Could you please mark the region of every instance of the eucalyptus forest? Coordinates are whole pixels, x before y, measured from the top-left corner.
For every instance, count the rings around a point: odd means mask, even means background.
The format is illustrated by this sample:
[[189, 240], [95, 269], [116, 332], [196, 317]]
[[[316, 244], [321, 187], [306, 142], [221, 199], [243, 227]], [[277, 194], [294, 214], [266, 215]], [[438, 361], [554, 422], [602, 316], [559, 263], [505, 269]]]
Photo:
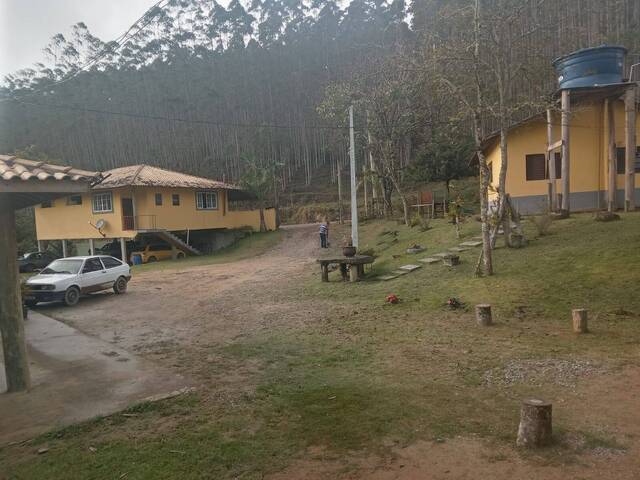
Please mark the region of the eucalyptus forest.
[[422, 179], [447, 180], [465, 170], [471, 152], [474, 134], [479, 138], [543, 107], [554, 89], [553, 58], [579, 48], [606, 43], [625, 44], [632, 62], [640, 50], [640, 4], [633, 0], [358, 0], [343, 2], [328, 0], [233, 0], [225, 7], [212, 0], [161, 0], [120, 37], [110, 42], [96, 37], [82, 21], [74, 25], [70, 35], [56, 34], [43, 49], [43, 62], [5, 76], [1, 92], [0, 151], [23, 151], [98, 171], [140, 162], [239, 182], [247, 165], [260, 164], [272, 168], [282, 191], [293, 181], [310, 185], [318, 177], [335, 179], [335, 172], [348, 162], [347, 107], [355, 105], [358, 161], [377, 173], [381, 192], [404, 194], [402, 183], [412, 175]]

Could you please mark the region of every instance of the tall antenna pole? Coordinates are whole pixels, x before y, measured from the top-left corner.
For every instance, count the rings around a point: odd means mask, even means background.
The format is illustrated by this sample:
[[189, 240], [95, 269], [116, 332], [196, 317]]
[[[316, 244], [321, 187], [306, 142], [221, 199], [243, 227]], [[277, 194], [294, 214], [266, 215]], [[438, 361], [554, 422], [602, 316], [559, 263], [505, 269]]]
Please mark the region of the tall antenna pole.
[[350, 146], [350, 159], [351, 193], [351, 212], [352, 244], [354, 247], [358, 247], [358, 221], [357, 198], [355, 149], [354, 128], [354, 121], [353, 104], [349, 108], [349, 124]]

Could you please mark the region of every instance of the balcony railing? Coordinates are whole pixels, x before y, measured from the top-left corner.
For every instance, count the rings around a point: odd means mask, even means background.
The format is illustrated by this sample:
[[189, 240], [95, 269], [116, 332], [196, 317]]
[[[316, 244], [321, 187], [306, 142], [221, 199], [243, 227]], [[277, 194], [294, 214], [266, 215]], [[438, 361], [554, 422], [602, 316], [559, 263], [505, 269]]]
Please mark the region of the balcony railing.
[[122, 216], [122, 226], [123, 230], [153, 230], [158, 228], [156, 215], [140, 215], [136, 216]]

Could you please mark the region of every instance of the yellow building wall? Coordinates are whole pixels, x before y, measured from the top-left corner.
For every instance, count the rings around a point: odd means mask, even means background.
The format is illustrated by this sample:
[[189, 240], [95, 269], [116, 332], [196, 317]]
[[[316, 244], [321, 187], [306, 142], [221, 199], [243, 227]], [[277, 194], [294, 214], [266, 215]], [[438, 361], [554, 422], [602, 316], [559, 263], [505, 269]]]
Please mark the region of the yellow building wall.
[[52, 208], [43, 208], [39, 205], [35, 207], [35, 213], [36, 233], [38, 240], [85, 239], [98, 239], [102, 237], [96, 228], [92, 227], [100, 218], [107, 223], [102, 230], [106, 238], [117, 238], [121, 237], [130, 238], [135, 237], [136, 231], [122, 231], [121, 195], [119, 190], [113, 190], [112, 201], [113, 211], [109, 213], [92, 213], [92, 195], [97, 192], [82, 193], [82, 205], [67, 205], [68, 197], [59, 198], [52, 202]]
[[[222, 228], [234, 229], [242, 227], [250, 227], [259, 232], [260, 225], [259, 210], [243, 211], [229, 211], [229, 205], [227, 191], [218, 191], [218, 208], [214, 210], [197, 210], [196, 205], [196, 189], [139, 187], [135, 189], [136, 217], [155, 216], [156, 228], [166, 229], [171, 231]], [[265, 221], [269, 230], [275, 230], [275, 213], [273, 209], [265, 210]], [[180, 206], [172, 206], [172, 194], [180, 194]], [[161, 206], [155, 205], [155, 197], [157, 193], [162, 195], [163, 201]], [[143, 217], [139, 228], [145, 228]]]
[[[233, 229], [244, 227], [249, 227], [258, 232], [260, 228], [259, 210], [241, 211], [229, 211], [226, 191], [218, 191], [218, 208], [214, 210], [196, 210], [196, 189], [172, 188], [137, 187], [108, 190], [98, 190], [82, 195], [82, 205], [67, 205], [67, 197], [55, 200], [51, 208], [36, 207], [35, 212], [37, 239], [42, 240], [77, 239], [101, 238], [100, 234], [89, 222], [95, 225], [100, 218], [107, 223], [102, 230], [106, 238], [135, 237], [138, 232], [131, 230], [122, 230], [122, 198], [134, 198], [134, 211], [138, 230], [145, 230], [155, 228], [173, 231], [222, 228]], [[94, 193], [112, 191], [113, 205], [113, 212], [93, 214], [92, 209], [92, 197]], [[276, 230], [275, 209], [265, 209], [265, 220], [268, 230]], [[171, 199], [173, 194], [180, 194], [180, 206], [174, 206]], [[161, 206], [155, 205], [155, 193], [162, 193], [163, 201]]]
[[[595, 192], [606, 190], [608, 166], [607, 162], [608, 134], [607, 113], [603, 103], [579, 107], [572, 112], [570, 132], [570, 188], [571, 192]], [[508, 137], [508, 166], [506, 184], [507, 192], [513, 197], [548, 195], [548, 180], [526, 181], [526, 154], [545, 154], [547, 142], [546, 121], [541, 118], [510, 130]], [[491, 163], [493, 179], [492, 186], [497, 187], [501, 163], [499, 142], [497, 142], [485, 151], [487, 161]], [[624, 106], [622, 102], [615, 102], [616, 143], [617, 147], [625, 146], [624, 113]], [[561, 133], [559, 112], [553, 117], [553, 142], [560, 140]], [[617, 175], [617, 185], [620, 189], [624, 188], [624, 175]], [[562, 191], [561, 180], [557, 179], [557, 193]], [[637, 135], [640, 140], [640, 121], [637, 125]], [[636, 185], [639, 186], [640, 174], [636, 174]], [[491, 192], [490, 197], [495, 198], [496, 194]]]

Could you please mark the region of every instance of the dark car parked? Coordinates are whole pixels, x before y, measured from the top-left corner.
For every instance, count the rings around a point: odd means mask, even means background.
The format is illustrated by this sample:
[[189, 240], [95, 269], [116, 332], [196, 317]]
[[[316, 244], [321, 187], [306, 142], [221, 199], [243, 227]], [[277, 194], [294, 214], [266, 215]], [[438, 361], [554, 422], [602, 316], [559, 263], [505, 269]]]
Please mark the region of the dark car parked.
[[[119, 240], [114, 240], [95, 250], [97, 254], [106, 255], [112, 256], [119, 259], [121, 258], [121, 245]], [[133, 240], [127, 240], [126, 243], [126, 261], [129, 261], [131, 253], [141, 248], [139, 243]]]
[[49, 251], [44, 252], [33, 252], [27, 253], [18, 258], [19, 271], [22, 273], [27, 272], [33, 272], [44, 268], [55, 259], [60, 257]]

